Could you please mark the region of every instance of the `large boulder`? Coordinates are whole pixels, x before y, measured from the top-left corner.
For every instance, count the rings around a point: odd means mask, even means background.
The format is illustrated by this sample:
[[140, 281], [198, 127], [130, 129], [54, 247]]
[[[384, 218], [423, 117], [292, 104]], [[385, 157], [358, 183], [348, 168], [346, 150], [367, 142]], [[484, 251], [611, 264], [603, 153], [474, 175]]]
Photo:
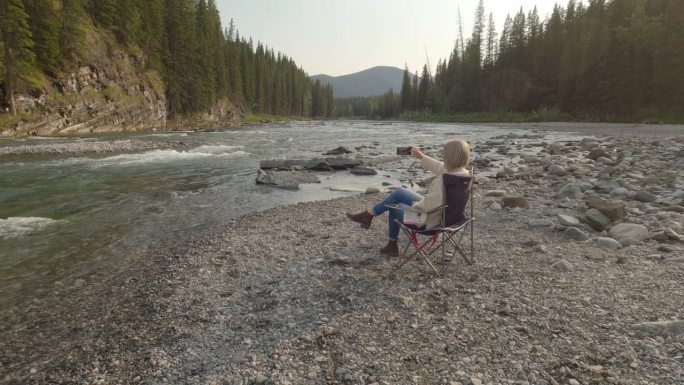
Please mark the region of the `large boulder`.
[[626, 238], [634, 239], [638, 241], [643, 241], [649, 238], [650, 236], [649, 230], [643, 225], [628, 223], [621, 223], [612, 227], [609, 231], [609, 236], [614, 239], [619, 240]]
[[589, 208], [592, 208], [597, 210], [607, 217], [612, 221], [625, 218], [627, 214], [626, 206], [624, 202], [616, 201], [610, 201], [602, 199], [598, 197], [590, 197], [585, 199], [585, 202]]

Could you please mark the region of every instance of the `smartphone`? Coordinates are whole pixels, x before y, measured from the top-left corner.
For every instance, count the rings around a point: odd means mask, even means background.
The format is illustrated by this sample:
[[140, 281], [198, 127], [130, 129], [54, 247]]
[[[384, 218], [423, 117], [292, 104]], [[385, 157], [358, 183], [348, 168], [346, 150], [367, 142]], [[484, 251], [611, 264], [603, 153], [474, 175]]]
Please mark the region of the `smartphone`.
[[399, 155], [411, 155], [411, 147], [397, 147], [396, 154]]

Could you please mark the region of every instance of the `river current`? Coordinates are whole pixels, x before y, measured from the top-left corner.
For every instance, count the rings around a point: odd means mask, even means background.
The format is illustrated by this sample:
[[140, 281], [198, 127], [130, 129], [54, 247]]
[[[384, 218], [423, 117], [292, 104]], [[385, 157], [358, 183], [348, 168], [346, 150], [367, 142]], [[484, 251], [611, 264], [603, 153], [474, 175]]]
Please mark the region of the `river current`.
[[[183, 142], [183, 150], [170, 149], [121, 153], [65, 155], [25, 155], [0, 158], [0, 284], [3, 288], [0, 297], [2, 308], [21, 306], [22, 302], [34, 299], [57, 286], [71, 287], [130, 268], [162, 239], [174, 238], [181, 242], [184, 237], [248, 213], [290, 203], [333, 198], [364, 190], [369, 186], [380, 186], [383, 182], [398, 183], [399, 171], [385, 170], [376, 176], [352, 176], [347, 172], [319, 173], [322, 183], [303, 185], [297, 192], [255, 185], [256, 170], [261, 159], [314, 158], [337, 146], [357, 147], [377, 144], [363, 153], [370, 157], [392, 153], [401, 145], [435, 145], [457, 136], [475, 143], [508, 133], [512, 130], [488, 126], [448, 124], [354, 122], [315, 122], [283, 123], [211, 132], [191, 132], [116, 134], [96, 137], [0, 139], [0, 147], [53, 144], [95, 141]], [[561, 139], [569, 134], [547, 133], [547, 140]], [[530, 134], [528, 130], [518, 129], [517, 134]]]

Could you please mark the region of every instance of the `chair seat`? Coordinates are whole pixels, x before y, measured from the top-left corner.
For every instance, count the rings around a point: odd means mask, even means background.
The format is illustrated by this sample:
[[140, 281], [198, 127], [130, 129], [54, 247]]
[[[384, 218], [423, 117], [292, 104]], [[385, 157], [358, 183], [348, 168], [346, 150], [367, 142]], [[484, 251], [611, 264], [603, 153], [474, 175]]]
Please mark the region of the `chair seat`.
[[468, 218], [455, 224], [447, 227], [438, 227], [429, 229], [425, 229], [424, 226], [418, 227], [411, 225], [403, 225], [412, 230], [419, 235], [426, 236], [432, 236], [440, 233], [447, 232], [452, 232], [461, 230], [464, 226], [468, 224], [472, 219]]

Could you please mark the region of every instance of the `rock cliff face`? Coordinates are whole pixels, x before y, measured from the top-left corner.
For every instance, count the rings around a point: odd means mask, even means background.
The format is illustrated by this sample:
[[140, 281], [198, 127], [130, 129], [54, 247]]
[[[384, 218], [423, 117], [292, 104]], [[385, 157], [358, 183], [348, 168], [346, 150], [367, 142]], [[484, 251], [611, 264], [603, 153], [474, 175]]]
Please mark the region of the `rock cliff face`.
[[[22, 119], [6, 127], [0, 127], [0, 136], [45, 135], [58, 135], [106, 132], [124, 132], [161, 130], [167, 128], [167, 105], [164, 82], [156, 71], [145, 70], [145, 57], [141, 54], [125, 52], [98, 36], [91, 36], [88, 40], [90, 58], [88, 64], [80, 65], [74, 70], [51, 80], [50, 85], [37, 95], [17, 95], [17, 109]], [[221, 102], [213, 109], [193, 118], [189, 123], [196, 124], [201, 120], [206, 124], [220, 124], [237, 120], [241, 114], [230, 102]], [[177, 127], [188, 127], [182, 119], [173, 123]]]
[[151, 130], [164, 127], [167, 119], [165, 92], [162, 80], [155, 71], [142, 71], [143, 66], [142, 57], [128, 54], [120, 51], [108, 53], [101, 50], [93, 53], [91, 63], [59, 77], [39, 95], [18, 95], [17, 100], [18, 112], [31, 117], [1, 131], [2, 136], [15, 135], [51, 135], [80, 133]]

